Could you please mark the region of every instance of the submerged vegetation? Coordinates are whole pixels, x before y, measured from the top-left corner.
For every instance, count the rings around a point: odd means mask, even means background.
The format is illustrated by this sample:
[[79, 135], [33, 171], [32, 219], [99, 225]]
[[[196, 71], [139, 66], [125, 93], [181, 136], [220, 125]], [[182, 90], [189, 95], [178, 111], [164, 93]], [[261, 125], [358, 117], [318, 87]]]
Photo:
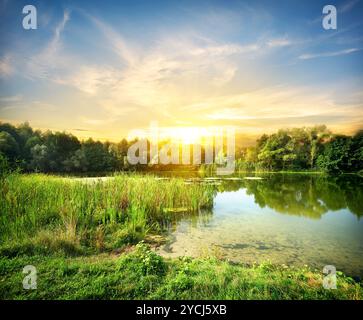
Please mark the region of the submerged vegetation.
[[[216, 189], [226, 190], [223, 185], [187, 184], [182, 179], [172, 178], [167, 180], [135, 174], [123, 174], [105, 180], [91, 179], [64, 178], [40, 174], [22, 175], [10, 173], [2, 177], [0, 205], [0, 299], [362, 299], [363, 291], [361, 285], [338, 271], [338, 290], [325, 290], [322, 285], [323, 274], [306, 267], [279, 266], [266, 263], [255, 265], [232, 264], [213, 256], [195, 259], [184, 257], [172, 260], [163, 258], [150, 249], [154, 237], [160, 236], [165, 226], [179, 215], [192, 213], [212, 206]], [[29, 264], [37, 267], [38, 281], [37, 290], [23, 290], [22, 285], [22, 268]], [[253, 181], [245, 181], [253, 193]], [[282, 181], [274, 181], [280, 185]]]

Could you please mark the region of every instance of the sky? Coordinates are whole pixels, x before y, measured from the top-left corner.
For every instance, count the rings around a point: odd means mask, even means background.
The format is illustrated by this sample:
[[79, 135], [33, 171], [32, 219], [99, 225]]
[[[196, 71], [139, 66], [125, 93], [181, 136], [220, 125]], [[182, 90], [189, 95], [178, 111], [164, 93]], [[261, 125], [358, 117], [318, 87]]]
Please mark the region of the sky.
[[[83, 139], [90, 137], [102, 140], [118, 141], [136, 130], [147, 130], [151, 121], [171, 131], [189, 128], [233, 126], [248, 139], [283, 128], [310, 126], [324, 123], [333, 131], [350, 134], [363, 127], [363, 0], [330, 1], [239, 1], [235, 0], [213, 1], [157, 1], [65, 1], [20, 1], [0, 0], [0, 121], [18, 124], [27, 121], [35, 128], [69, 132]], [[337, 30], [325, 30], [322, 25], [322, 9], [327, 3], [337, 7]], [[24, 30], [22, 8], [30, 3], [37, 8], [37, 30]]]

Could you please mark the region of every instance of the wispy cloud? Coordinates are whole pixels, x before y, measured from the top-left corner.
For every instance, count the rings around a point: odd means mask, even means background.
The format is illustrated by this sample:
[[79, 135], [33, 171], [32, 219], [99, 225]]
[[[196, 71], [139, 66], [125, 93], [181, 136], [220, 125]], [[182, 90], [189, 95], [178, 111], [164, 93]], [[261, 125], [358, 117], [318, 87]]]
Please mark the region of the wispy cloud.
[[359, 3], [360, 0], [350, 0], [352, 1], [348, 1], [344, 3], [339, 7], [337, 11], [339, 12], [337, 13], [343, 13], [351, 11], [356, 4]]
[[299, 87], [287, 85], [281, 85], [248, 92], [241, 94], [235, 94], [206, 98], [202, 101], [185, 107], [184, 112], [193, 114], [195, 118], [199, 118], [199, 122], [218, 124], [229, 124], [238, 125], [246, 131], [250, 130], [257, 131], [275, 130], [283, 126], [288, 126], [313, 125], [320, 122], [324, 122], [328, 124], [340, 122], [346, 125], [353, 120], [357, 121], [358, 117], [363, 122], [363, 114], [359, 111], [363, 107], [362, 103], [357, 103], [357, 101], [345, 102], [338, 102], [334, 97], [333, 92], [328, 92], [320, 93], [315, 90], [308, 87]]
[[[301, 122], [309, 123], [330, 116], [335, 119], [343, 116], [353, 118], [354, 112], [363, 107], [351, 104], [344, 107], [327, 94], [321, 94], [313, 89], [303, 88], [298, 76], [307, 63], [296, 63], [311, 59], [347, 55], [360, 50], [360, 44], [353, 42], [338, 45], [330, 39], [340, 34], [346, 38], [348, 28], [342, 28], [333, 33], [307, 34], [289, 30], [282, 33], [272, 28], [267, 31], [266, 20], [261, 18], [256, 8], [251, 24], [264, 27], [259, 32], [243, 33], [235, 32], [236, 26], [242, 27], [243, 20], [238, 13], [228, 12], [226, 16], [217, 12], [207, 14], [204, 20], [200, 17], [186, 26], [176, 24], [162, 30], [153, 30], [152, 36], [135, 33], [129, 28], [125, 34], [117, 23], [111, 25], [108, 21], [74, 9], [71, 16], [67, 10], [54, 28], [52, 36], [38, 49], [32, 46], [31, 50], [37, 50], [28, 61], [18, 54], [5, 56], [0, 60], [0, 74], [12, 74], [16, 65], [18, 76], [33, 80], [37, 87], [45, 83], [57, 93], [51, 98], [45, 97], [43, 103], [28, 103], [34, 109], [26, 111], [31, 115], [38, 113], [34, 118], [48, 117], [58, 107], [46, 102], [64, 105], [64, 122], [76, 131], [89, 129], [113, 134], [117, 130], [139, 126], [150, 120], [157, 120], [162, 125], [185, 124], [197, 126], [212, 123], [232, 123], [264, 130], [263, 126], [270, 128], [279, 127], [290, 119], [292, 125]], [[0, 103], [15, 108], [26, 105], [10, 95]], [[285, 74], [291, 62], [295, 63], [294, 70], [294, 85], [277, 86], [291, 80], [291, 74]], [[329, 42], [330, 51], [316, 53], [314, 48], [322, 48]], [[353, 1], [343, 10], [348, 11], [356, 5], [357, 1]], [[207, 29], [215, 27], [217, 35]], [[268, 26], [274, 26], [271, 15]], [[25, 115], [25, 110], [12, 111]], [[74, 19], [80, 13], [81, 19]], [[74, 37], [80, 37], [80, 44]], [[43, 33], [39, 40], [44, 40]]]
[[0, 103], [7, 103], [12, 102], [10, 103], [22, 101], [22, 97], [23, 98], [21, 94], [17, 94], [19, 95], [7, 96], [0, 96]]
[[53, 79], [56, 83], [75, 87], [79, 90], [88, 94], [93, 95], [97, 94], [102, 88], [110, 89], [117, 81], [119, 77], [118, 72], [116, 69], [109, 66], [89, 65], [82, 65], [84, 66], [75, 67], [73, 72], [71, 72], [67, 75]]
[[5, 55], [4, 57], [0, 59], [0, 77], [4, 77], [9, 76], [14, 73], [14, 69], [11, 63], [11, 56], [9, 55]]
[[114, 31], [114, 29], [99, 19], [93, 16], [84, 13], [102, 32], [111, 46], [115, 53], [123, 60], [128, 64], [133, 64], [137, 60], [137, 56], [135, 50], [130, 49], [130, 44], [127, 44], [125, 40], [120, 34]]
[[52, 77], [60, 70], [68, 65], [69, 61], [66, 61], [65, 57], [63, 57], [60, 51], [62, 44], [61, 39], [61, 35], [67, 23], [70, 19], [70, 14], [68, 10], [64, 10], [63, 17], [59, 24], [55, 28], [54, 33], [52, 38], [43, 49], [42, 49], [40, 53], [34, 55], [28, 62], [26, 66], [25, 74], [28, 78], [32, 79], [37, 78], [47, 78]]
[[359, 51], [362, 49], [354, 48], [349, 48], [351, 49], [347, 49], [338, 51], [330, 52], [326, 52], [314, 54], [306, 53], [308, 54], [303, 54], [299, 56], [299, 59], [305, 60], [317, 58], [327, 57], [331, 57], [345, 55], [355, 52]]
[[277, 39], [272, 39], [267, 41], [267, 46], [270, 47], [283, 47], [288, 46], [292, 44], [292, 41], [286, 38], [275, 38]]
[[[348, 1], [345, 1], [344, 3], [337, 7], [337, 13], [340, 14], [344, 14], [352, 10], [356, 5], [356, 4], [360, 2], [362, 0], [352, 0]], [[315, 18], [315, 19], [308, 21], [308, 24], [313, 25], [313, 24], [322, 23], [323, 15], [321, 12], [320, 16]]]

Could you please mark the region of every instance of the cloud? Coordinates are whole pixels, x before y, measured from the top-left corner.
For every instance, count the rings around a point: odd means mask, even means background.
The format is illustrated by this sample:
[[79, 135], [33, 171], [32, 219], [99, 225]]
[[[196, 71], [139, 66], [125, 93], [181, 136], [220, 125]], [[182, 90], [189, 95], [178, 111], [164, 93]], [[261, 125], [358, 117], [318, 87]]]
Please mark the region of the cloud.
[[[355, 5], [361, 1], [359, 0], [350, 0], [352, 1], [347, 1], [338, 7], [337, 8], [337, 14], [344, 14], [352, 10]], [[309, 19], [308, 24], [311, 25], [319, 23], [322, 23], [322, 20], [324, 16], [322, 13], [320, 16], [315, 18], [316, 19], [310, 20]]]
[[233, 79], [238, 69], [238, 63], [232, 60], [234, 56], [245, 56], [259, 54], [261, 46], [256, 43], [241, 45], [233, 43], [220, 43], [198, 35], [185, 33], [177, 35], [161, 37], [153, 46], [149, 47], [138, 48], [129, 41], [127, 41], [109, 25], [94, 17], [86, 15], [96, 26], [103, 36], [99, 39], [98, 44], [106, 48], [111, 48], [119, 60], [120, 64], [98, 64], [73, 66], [71, 71], [54, 80], [58, 83], [72, 86], [88, 94], [97, 95], [99, 105], [108, 112], [118, 116], [123, 115], [128, 110], [133, 110], [137, 107], [142, 108], [157, 109], [165, 116], [170, 116], [169, 110], [181, 101], [187, 88], [195, 88], [196, 78], [199, 83], [208, 84], [204, 90], [223, 86]]
[[0, 103], [7, 103], [12, 102], [10, 103], [22, 101], [22, 97], [23, 98], [21, 94], [16, 94], [18, 95], [8, 96], [0, 96]]
[[[136, 124], [141, 118], [166, 119], [170, 121], [190, 123], [197, 120], [201, 123], [211, 121], [248, 121], [255, 126], [258, 121], [272, 122], [287, 118], [296, 119], [327, 116], [331, 113], [341, 114], [334, 101], [326, 95], [309, 94], [301, 88], [285, 87], [274, 87], [241, 94], [226, 94], [225, 90], [242, 67], [241, 60], [248, 65], [248, 60], [264, 54], [268, 54], [269, 49], [278, 49], [295, 44], [286, 36], [266, 39], [252, 43], [240, 44], [229, 42], [221, 42], [191, 33], [176, 34], [160, 37], [152, 46], [139, 48], [128, 41], [105, 23], [95, 18], [90, 17], [103, 36], [97, 40], [102, 47], [111, 48], [120, 63], [86, 64], [68, 66], [67, 72], [54, 80], [59, 84], [71, 86], [87, 94], [92, 96], [97, 107], [104, 111], [103, 116], [96, 118], [81, 117], [81, 121], [88, 125], [101, 127], [115, 125], [118, 119], [132, 113]], [[300, 59], [308, 59], [346, 54], [359, 50], [355, 48], [336, 52], [300, 55]]]
[[200, 56], [206, 55], [211, 56], [226, 56], [236, 54], [242, 54], [246, 53], [255, 52], [259, 50], [260, 46], [254, 43], [253, 44], [249, 44], [244, 46], [235, 44], [230, 44], [212, 45], [204, 47], [197, 47], [191, 48], [191, 52], [190, 50], [191, 55]]
[[85, 117], [82, 117], [81, 120], [83, 123], [88, 124], [94, 126], [99, 126], [108, 125], [116, 120], [114, 118], [102, 119], [93, 119]]
[[61, 35], [67, 23], [70, 19], [70, 15], [69, 11], [65, 10], [62, 19], [55, 28], [53, 36], [46, 46], [42, 49], [40, 53], [36, 54], [32, 57], [31, 57], [26, 66], [25, 74], [28, 78], [32, 79], [39, 78], [47, 79], [51, 78], [52, 79], [54, 75], [60, 72], [70, 64], [70, 61], [60, 51], [62, 44], [61, 39]]
[[[87, 94], [94, 95], [98, 94], [103, 101], [112, 100], [111, 105], [106, 106], [107, 110], [119, 113], [116, 106], [125, 105], [137, 105], [147, 107], [172, 105], [176, 103], [178, 91], [183, 91], [198, 79], [210, 84], [208, 88], [221, 87], [229, 83], [234, 77], [240, 66], [236, 57], [250, 59], [267, 52], [267, 48], [288, 46], [291, 42], [286, 38], [279, 38], [268, 41], [243, 44], [218, 42], [206, 37], [193, 33], [184, 32], [180, 35], [176, 34], [166, 36], [158, 39], [152, 47], [137, 47], [127, 40], [110, 26], [99, 19], [85, 13], [84, 14], [97, 28], [101, 33], [102, 37], [98, 39], [98, 45], [111, 50], [120, 60], [119, 65], [109, 63], [106, 61], [102, 64], [90, 64], [82, 61], [81, 57], [71, 57], [69, 53], [60, 52], [61, 46], [60, 35], [69, 19], [69, 15], [66, 11], [63, 20], [58, 26], [53, 39], [44, 51], [34, 58], [31, 64], [32, 75], [47, 78], [59, 84], [72, 86]], [[105, 95], [111, 99], [104, 99]]]
[[29, 110], [37, 110], [42, 112], [45, 111], [56, 111], [57, 107], [54, 105], [50, 103], [43, 101], [42, 101], [37, 100], [31, 101], [24, 100], [22, 95], [14, 95], [16, 96], [1, 97], [0, 100], [0, 107], [1, 111], [18, 110], [16, 111], [22, 110], [20, 111]]
[[9, 55], [5, 55], [4, 57], [0, 59], [0, 77], [6, 77], [12, 75], [14, 71], [13, 67], [11, 63], [11, 56]]
[[72, 128], [74, 129], [70, 129], [74, 131], [84, 132], [88, 132], [90, 130], [78, 128]]
[[272, 39], [268, 41], [267, 42], [267, 46], [270, 47], [282, 47], [291, 45], [292, 43], [289, 39], [285, 38], [275, 38], [277, 39]]
[[[362, 103], [338, 103], [331, 92], [319, 93], [307, 87], [277, 86], [248, 92], [242, 94], [228, 95], [213, 97], [185, 107], [184, 111], [186, 114], [191, 113], [201, 121], [205, 120], [214, 123], [237, 124], [243, 127], [246, 126], [257, 127], [262, 125], [261, 130], [266, 126], [277, 127], [288, 124], [287, 118], [291, 120], [291, 125], [300, 124], [305, 121], [305, 125], [314, 124], [317, 119], [344, 119], [357, 119], [359, 115], [358, 111], [363, 107]], [[360, 119], [363, 120], [363, 114], [361, 113]]]
[[134, 64], [137, 59], [136, 51], [130, 48], [130, 45], [126, 43], [125, 39], [119, 34], [113, 30], [113, 28], [108, 25], [95, 17], [87, 14], [85, 14], [102, 32], [106, 38], [111, 47], [118, 56], [125, 62], [129, 65]]
[[6, 96], [0, 96], [0, 109], [2, 112], [12, 110], [17, 108], [21, 108], [21, 104], [23, 101], [23, 96], [20, 94], [16, 94], [18, 95]]
[[313, 54], [303, 54], [298, 57], [300, 59], [305, 60], [317, 58], [326, 57], [331, 57], [345, 55], [355, 52], [359, 51], [362, 49], [354, 48], [349, 48], [351, 49], [347, 49], [333, 52], [328, 52]]
[[[27, 78], [52, 82], [59, 93], [58, 102], [61, 98], [65, 103], [64, 113], [68, 116], [74, 112], [74, 119], [62, 120], [71, 123], [69, 128], [90, 127], [114, 135], [116, 131], [142, 125], [150, 120], [158, 120], [161, 125], [184, 124], [197, 126], [212, 123], [236, 123], [249, 127], [261, 128], [261, 124], [270, 127], [278, 126], [290, 119], [292, 124], [304, 120], [313, 122], [329, 116], [337, 118], [351, 116], [357, 108], [352, 105], [343, 107], [326, 94], [320, 94], [306, 88], [287, 86], [270, 86], [280, 80], [266, 75], [276, 60], [272, 54], [299, 50], [299, 60], [338, 56], [359, 51], [357, 44], [345, 46], [357, 47], [340, 51], [317, 53], [305, 53], [300, 51], [303, 45], [313, 45], [286, 34], [270, 36], [250, 37], [242, 43], [231, 37], [227, 40], [193, 31], [189, 27], [179, 31], [171, 30], [167, 34], [155, 32], [152, 39], [136, 43], [137, 37], [129, 39], [106, 23], [95, 17], [85, 14], [86, 25], [74, 23], [75, 19], [67, 10], [56, 26], [52, 37], [26, 65], [25, 72]], [[91, 45], [80, 50], [78, 45], [74, 46], [74, 39], [67, 38], [68, 33], [73, 32], [82, 38], [82, 45]], [[53, 107], [50, 105], [32, 104], [40, 113]], [[262, 89], [248, 92], [249, 88], [260, 88], [266, 86]], [[64, 96], [61, 86], [68, 87]], [[321, 40], [314, 37], [315, 43]], [[19, 64], [17, 68], [22, 69], [23, 65]], [[63, 34], [66, 27], [69, 32]]]
[[118, 76], [118, 72], [114, 68], [106, 66], [91, 66], [85, 65], [77, 68], [76, 67], [74, 72], [62, 77], [53, 79], [55, 82], [60, 84], [72, 86], [83, 92], [93, 95], [97, 93], [103, 88], [109, 88], [113, 86], [117, 80]]
[[88, 95], [97, 97], [96, 103], [107, 111], [116, 115], [123, 115], [125, 108], [132, 109], [136, 106], [146, 108], [159, 108], [164, 116], [170, 116], [169, 109], [186, 99], [185, 93], [188, 89], [191, 94], [197, 94], [197, 90], [206, 92], [225, 86], [233, 80], [240, 67], [240, 58], [251, 59], [268, 52], [268, 48], [288, 46], [290, 42], [287, 37], [243, 44], [217, 41], [194, 32], [182, 32], [160, 37], [150, 46], [137, 47], [131, 41], [126, 39], [106, 23], [95, 17], [83, 12], [84, 16], [90, 20], [100, 33], [95, 35], [98, 47], [103, 47], [111, 50], [118, 59], [119, 63], [105, 61], [101, 64], [97, 62], [89, 62], [71, 52], [63, 50], [62, 33], [70, 20], [70, 12], [65, 10], [61, 21], [56, 26], [53, 37], [41, 51], [33, 56], [27, 64], [24, 72], [27, 78], [34, 79], [46, 79], [62, 85], [71, 86]]
[[350, 0], [352, 1], [348, 1], [343, 4], [337, 9], [338, 13], [343, 13], [348, 12], [361, 0]]

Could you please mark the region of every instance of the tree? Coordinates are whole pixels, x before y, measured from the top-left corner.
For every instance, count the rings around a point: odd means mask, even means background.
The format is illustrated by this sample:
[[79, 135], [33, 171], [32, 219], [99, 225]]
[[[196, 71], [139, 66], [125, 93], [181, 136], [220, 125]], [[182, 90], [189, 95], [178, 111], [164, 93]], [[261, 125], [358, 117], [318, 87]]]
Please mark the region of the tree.
[[88, 171], [95, 171], [93, 172], [102, 171], [109, 171], [113, 169], [113, 160], [112, 155], [109, 154], [108, 149], [109, 145], [105, 144], [105, 147], [100, 141], [96, 141], [89, 139], [82, 144], [82, 150], [88, 162]]
[[48, 166], [50, 171], [65, 171], [63, 164], [65, 160], [70, 158], [74, 153], [74, 152], [80, 148], [80, 143], [76, 137], [70, 134], [63, 132], [59, 132], [53, 133], [49, 131], [43, 135], [43, 139], [44, 143], [47, 148], [47, 156]]
[[350, 167], [351, 167], [350, 150], [352, 142], [352, 138], [345, 136], [335, 136], [331, 141], [327, 142], [324, 146], [324, 150], [323, 154], [319, 155], [317, 162], [318, 165], [322, 170], [330, 172], [336, 172], [349, 171]]
[[80, 149], [75, 151], [73, 155], [69, 158], [63, 161], [64, 170], [67, 172], [73, 172], [71, 171], [81, 172], [85, 172], [88, 170], [89, 164], [85, 153], [83, 148]]
[[307, 130], [308, 135], [310, 144], [310, 150], [309, 165], [311, 169], [314, 168], [316, 159], [319, 153], [322, 151], [323, 147], [323, 140], [331, 136], [331, 133], [324, 124], [320, 126], [316, 126]]
[[8, 133], [14, 138], [18, 145], [20, 147], [22, 143], [21, 137], [19, 135], [17, 131], [17, 128], [10, 124], [6, 123], [0, 123], [0, 132], [6, 132]]
[[35, 146], [31, 148], [31, 157], [30, 166], [29, 164], [30, 169], [35, 171], [38, 172], [38, 171], [45, 172], [49, 171], [50, 168], [49, 163], [49, 155], [47, 146], [43, 144], [42, 145], [38, 144], [35, 145]]
[[351, 155], [351, 163], [352, 169], [356, 171], [363, 170], [363, 130], [360, 130], [353, 136], [350, 155]]
[[278, 133], [270, 135], [265, 141], [262, 148], [259, 152], [258, 157], [259, 163], [262, 167], [266, 167], [271, 170], [276, 169], [284, 169], [285, 165], [284, 156], [290, 155], [289, 157], [285, 157], [286, 160], [294, 158], [291, 154], [292, 152], [291, 138], [285, 130], [279, 130]]
[[0, 134], [0, 153], [7, 157], [10, 162], [13, 164], [18, 157], [20, 153], [20, 151], [19, 146], [17, 142], [11, 134], [5, 131], [1, 131]]

